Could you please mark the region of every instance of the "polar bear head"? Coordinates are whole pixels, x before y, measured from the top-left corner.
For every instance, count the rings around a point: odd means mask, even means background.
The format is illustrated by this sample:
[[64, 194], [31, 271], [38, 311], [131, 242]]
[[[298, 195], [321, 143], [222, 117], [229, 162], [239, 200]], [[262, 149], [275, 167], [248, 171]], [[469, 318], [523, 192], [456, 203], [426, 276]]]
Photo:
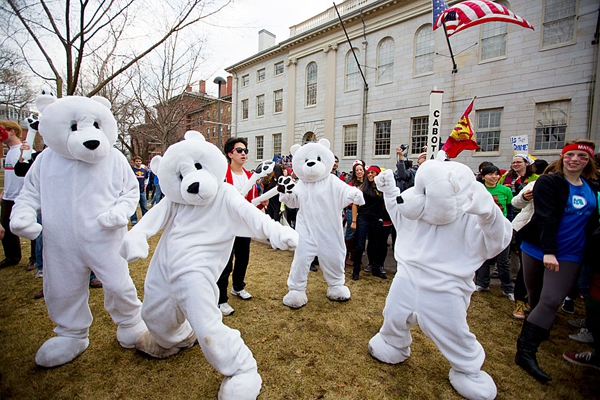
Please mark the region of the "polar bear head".
[[36, 100], [36, 105], [41, 114], [39, 121], [39, 132], [47, 146], [57, 153], [66, 158], [91, 163], [97, 163], [108, 155], [117, 139], [117, 123], [110, 110], [110, 102], [105, 98], [98, 96], [90, 98], [79, 96], [69, 96], [58, 99], [50, 95], [40, 95]]
[[468, 201], [468, 190], [475, 179], [473, 172], [466, 165], [451, 161], [444, 161], [438, 157], [438, 159], [425, 162], [420, 166], [415, 176], [415, 186], [401, 193], [402, 202], [400, 209], [401, 214], [406, 218], [415, 220], [419, 219], [432, 225], [444, 225], [453, 222], [464, 213], [462, 206]]
[[300, 180], [304, 182], [315, 182], [327, 178], [331, 172], [335, 161], [335, 157], [333, 153], [330, 149], [330, 142], [326, 139], [322, 139], [317, 142], [311, 142], [301, 146], [296, 144], [291, 147], [290, 152], [293, 157], [292, 164], [293, 170]]
[[202, 134], [196, 131], [188, 131], [185, 135], [185, 140], [172, 145], [167, 149], [163, 156], [156, 156], [152, 158], [150, 165], [152, 170], [159, 178], [161, 189], [167, 198], [176, 203], [195, 205], [202, 205], [210, 203], [216, 194], [219, 186], [224, 182], [227, 169], [227, 162], [224, 155], [214, 144], [207, 142]]

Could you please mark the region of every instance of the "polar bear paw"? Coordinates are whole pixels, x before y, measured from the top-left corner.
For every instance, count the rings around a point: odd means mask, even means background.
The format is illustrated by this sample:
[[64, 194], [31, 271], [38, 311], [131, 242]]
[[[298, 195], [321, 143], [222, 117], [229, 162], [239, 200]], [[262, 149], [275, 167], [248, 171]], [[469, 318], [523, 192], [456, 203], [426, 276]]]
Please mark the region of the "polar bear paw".
[[223, 380], [218, 393], [218, 400], [255, 400], [258, 396], [260, 392], [262, 383], [262, 379], [255, 368], [254, 369], [228, 377]]
[[290, 290], [283, 298], [283, 304], [291, 308], [297, 309], [302, 307], [307, 304], [308, 300], [305, 291]]
[[467, 374], [457, 371], [453, 368], [451, 368], [449, 374], [449, 379], [451, 384], [460, 395], [470, 400], [485, 400], [497, 398], [497, 388], [491, 376], [485, 372], [480, 370], [478, 374]]
[[162, 359], [171, 357], [178, 353], [181, 349], [190, 348], [197, 342], [197, 338], [193, 330], [188, 337], [176, 345], [170, 348], [164, 348], [157, 343], [149, 331], [145, 331], [135, 342], [135, 349], [155, 358]]
[[141, 318], [136, 324], [128, 326], [120, 324], [117, 329], [117, 339], [122, 347], [127, 348], [132, 348], [136, 347], [136, 340], [143, 334], [148, 331], [144, 322]]
[[335, 301], [346, 301], [350, 299], [351, 295], [350, 291], [348, 287], [343, 285], [332, 286], [328, 287], [327, 293], [326, 295], [330, 300]]
[[62, 336], [58, 336], [47, 340], [38, 350], [35, 357], [35, 363], [39, 366], [48, 368], [55, 367], [65, 364], [73, 360], [79, 355], [85, 351], [89, 345], [89, 338], [74, 338]]
[[410, 347], [408, 347], [401, 349], [394, 347], [386, 342], [380, 333], [378, 333], [369, 341], [368, 348], [369, 355], [382, 362], [390, 364], [397, 364], [405, 361], [410, 355]]

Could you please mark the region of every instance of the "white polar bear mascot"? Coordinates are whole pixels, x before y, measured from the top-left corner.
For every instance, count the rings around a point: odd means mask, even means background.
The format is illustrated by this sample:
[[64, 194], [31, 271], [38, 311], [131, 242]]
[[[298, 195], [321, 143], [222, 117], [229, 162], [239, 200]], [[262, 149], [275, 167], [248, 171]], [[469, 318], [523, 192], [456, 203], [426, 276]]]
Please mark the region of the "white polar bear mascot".
[[248, 202], [234, 187], [224, 182], [228, 163], [221, 151], [196, 131], [188, 131], [183, 141], [170, 146], [162, 157], [156, 155], [151, 162], [151, 168], [158, 176], [165, 199], [151, 209], [125, 237], [120, 252], [129, 262], [148, 256], [148, 239], [160, 230], [164, 230], [151, 260], [146, 278], [142, 314], [149, 330], [135, 342], [138, 350], [157, 358], [167, 358], [194, 344], [196, 337], [208, 362], [226, 377], [220, 386], [219, 399], [255, 399], [260, 391], [262, 380], [257, 371], [257, 365], [250, 350], [241, 338], [239, 332], [224, 325], [217, 305], [219, 293], [216, 283], [230, 256], [235, 236], [269, 239], [272, 246], [284, 250], [296, 247], [299, 238], [295, 231], [274, 221]]
[[327, 296], [330, 300], [343, 301], [350, 299], [350, 290], [344, 285], [345, 279], [344, 267], [346, 250], [343, 237], [342, 216], [342, 209], [350, 203], [364, 205], [364, 198], [360, 190], [345, 183], [330, 172], [334, 164], [334, 155], [330, 150], [330, 142], [323, 138], [319, 142], [302, 145], [295, 144], [291, 148], [293, 170], [300, 180], [296, 186], [291, 184], [285, 188], [290, 179], [285, 177], [279, 179], [280, 191], [284, 191], [279, 199], [291, 208], [299, 208], [295, 230], [299, 233], [300, 240], [293, 259], [287, 283], [289, 290], [283, 300], [284, 305], [293, 308], [300, 308], [307, 303], [306, 289], [310, 265], [316, 255], [328, 285]]
[[483, 348], [469, 330], [466, 317], [471, 295], [475, 288], [473, 281], [474, 274], [484, 261], [495, 256], [510, 243], [512, 232], [511, 225], [482, 184], [476, 181], [469, 167], [459, 163], [430, 160], [421, 165], [416, 175], [415, 186], [401, 193], [396, 187], [392, 171], [385, 171], [376, 178], [377, 188], [384, 193], [386, 207], [398, 233], [395, 251], [397, 269], [383, 312], [384, 322], [378, 334], [370, 340], [368, 350], [373, 357], [383, 362], [394, 364], [402, 362], [410, 356], [410, 325], [418, 324], [424, 333], [432, 339], [451, 365], [449, 376], [450, 382], [460, 395], [469, 399], [494, 399], [497, 391], [493, 378], [480, 369], [486, 357]]
[[43, 290], [49, 316], [57, 325], [54, 331], [58, 335], [45, 342], [37, 352], [35, 362], [42, 367], [55, 367], [71, 361], [89, 346], [88, 332], [93, 319], [88, 304], [90, 268], [103, 283], [105, 300], [104, 306], [118, 326], [117, 338], [121, 346], [133, 349], [136, 339], [147, 329], [141, 318], [141, 305], [126, 262], [119, 254], [119, 247], [127, 228], [128, 217], [133, 213], [139, 198], [139, 191], [135, 177], [127, 160], [113, 145], [117, 138], [117, 124], [110, 110], [110, 103], [104, 98], [71, 96], [59, 99], [49, 95], [40, 95], [35, 102], [41, 114], [38, 130], [49, 148], [39, 154], [26, 176], [24, 186], [16, 201], [11, 217], [11, 229], [19, 236], [34, 240], [43, 228], [36, 221], [36, 212], [43, 210], [44, 275]]

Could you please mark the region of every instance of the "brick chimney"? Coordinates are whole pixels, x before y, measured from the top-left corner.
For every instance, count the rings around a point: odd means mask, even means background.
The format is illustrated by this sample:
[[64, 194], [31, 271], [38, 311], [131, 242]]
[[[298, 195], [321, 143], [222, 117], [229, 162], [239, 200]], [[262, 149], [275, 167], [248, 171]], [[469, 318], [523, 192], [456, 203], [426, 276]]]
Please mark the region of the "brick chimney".
[[227, 82], [226, 95], [230, 95], [232, 94], [232, 90], [233, 84], [232, 85], [233, 78], [230, 74], [227, 78]]
[[205, 80], [200, 80], [199, 83], [199, 92], [202, 94], [206, 94], [206, 84]]
[[273, 46], [276, 44], [276, 36], [270, 32], [264, 29], [263, 29], [258, 32], [259, 40], [258, 51], [261, 52], [264, 50]]
[[187, 86], [185, 90], [185, 91], [189, 93], [190, 92], [192, 92], [192, 88], [191, 86]]

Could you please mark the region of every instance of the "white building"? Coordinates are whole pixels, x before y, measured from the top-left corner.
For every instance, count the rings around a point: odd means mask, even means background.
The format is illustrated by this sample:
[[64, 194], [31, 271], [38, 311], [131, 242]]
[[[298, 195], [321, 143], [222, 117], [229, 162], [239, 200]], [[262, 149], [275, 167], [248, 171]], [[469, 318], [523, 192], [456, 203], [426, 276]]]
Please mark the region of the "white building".
[[395, 147], [402, 143], [409, 144], [409, 158], [415, 160], [427, 138], [430, 92], [435, 88], [444, 91], [441, 125], [442, 139], [446, 139], [474, 95], [478, 97], [471, 118], [480, 147], [479, 151], [464, 151], [457, 159], [475, 169], [484, 159], [507, 169], [513, 156], [511, 136], [527, 135], [531, 155], [551, 161], [557, 157], [565, 140], [589, 138], [599, 144], [599, 110], [600, 96], [598, 39], [594, 36], [599, 18], [597, 0], [526, 0], [498, 1], [534, 25], [535, 31], [517, 25], [495, 22], [469, 28], [449, 37], [458, 68], [455, 74], [443, 30], [432, 31], [432, 0], [347, 0], [337, 6], [365, 78], [365, 84], [334, 8], [290, 28], [290, 38], [278, 43], [273, 35], [262, 29], [258, 53], [225, 69], [234, 76], [232, 135], [249, 139], [250, 165], [279, 153], [288, 154], [291, 145], [313, 139], [328, 138], [340, 160], [340, 170], [348, 171], [356, 158], [391, 169], [396, 163]]

